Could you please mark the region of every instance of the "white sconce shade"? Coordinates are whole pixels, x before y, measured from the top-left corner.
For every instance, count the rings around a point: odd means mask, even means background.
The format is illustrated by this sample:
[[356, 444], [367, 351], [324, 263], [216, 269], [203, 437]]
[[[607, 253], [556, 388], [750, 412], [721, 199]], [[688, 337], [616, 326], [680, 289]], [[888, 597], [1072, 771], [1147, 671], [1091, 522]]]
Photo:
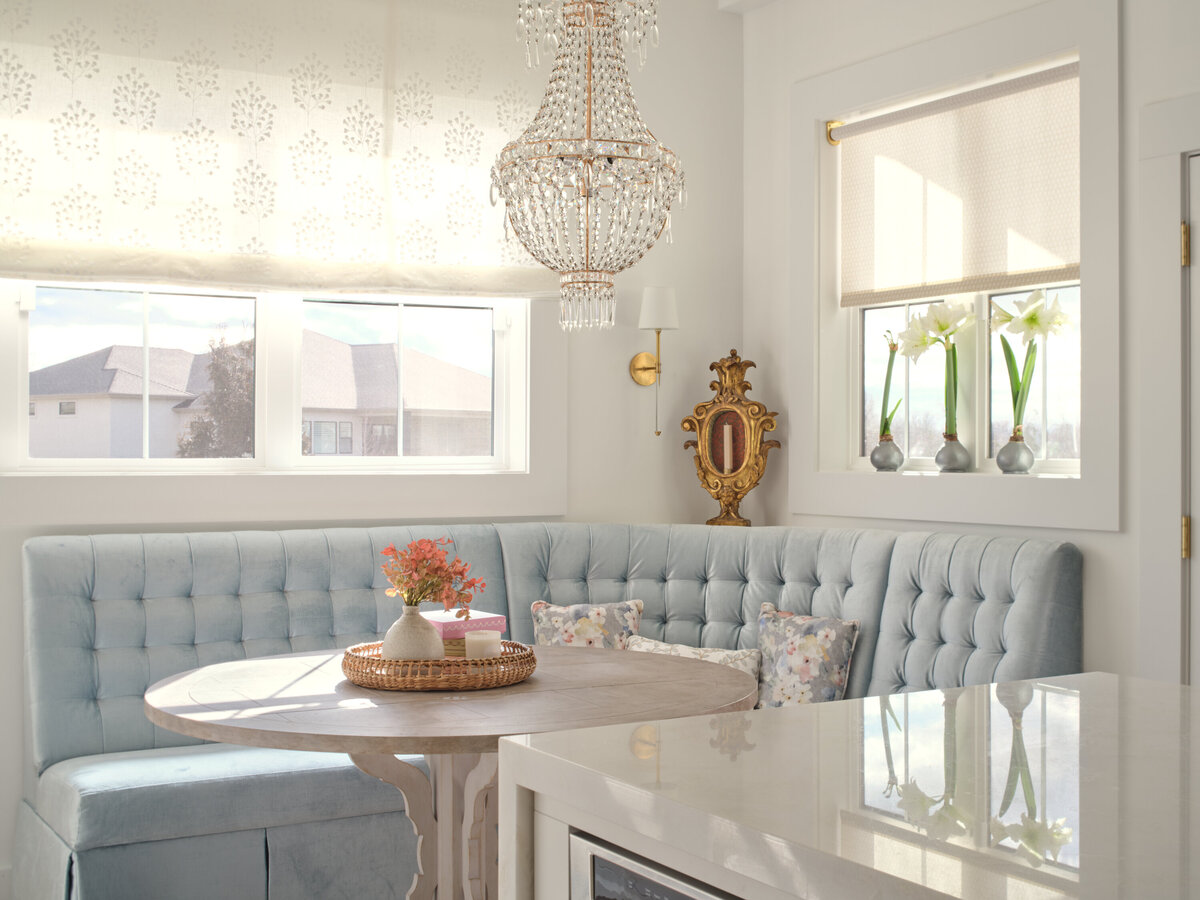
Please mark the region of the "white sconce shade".
[[658, 387], [662, 371], [661, 358], [661, 332], [665, 330], [677, 330], [679, 327], [675, 288], [671, 287], [644, 287], [638, 327], [642, 330], [654, 330], [656, 334], [656, 347], [654, 355], [647, 352], [638, 353], [630, 362], [629, 369], [631, 376], [636, 383], [646, 386], [653, 384], [655, 388], [655, 436], [662, 435], [658, 423]]
[[675, 289], [671, 287], [645, 287], [643, 293], [638, 328], [642, 330], [677, 330], [679, 326]]

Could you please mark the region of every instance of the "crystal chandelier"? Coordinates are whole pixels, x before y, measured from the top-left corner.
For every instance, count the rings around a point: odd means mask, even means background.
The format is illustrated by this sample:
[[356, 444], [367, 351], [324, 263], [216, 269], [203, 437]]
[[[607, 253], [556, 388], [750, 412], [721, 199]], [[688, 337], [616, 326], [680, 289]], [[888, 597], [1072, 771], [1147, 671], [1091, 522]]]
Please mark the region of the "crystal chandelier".
[[629, 82], [623, 44], [633, 42], [643, 63], [649, 44], [658, 45], [657, 0], [518, 0], [518, 36], [525, 41], [528, 64], [536, 65], [541, 49], [558, 52], [543, 102], [533, 121], [519, 138], [504, 147], [492, 169], [492, 200], [502, 196], [507, 206], [506, 225], [537, 260], [561, 276], [560, 322], [564, 330], [612, 327], [615, 309], [614, 275], [638, 261], [665, 230], [670, 242], [670, 204], [684, 198], [684, 177], [675, 154], [652, 134], [641, 119]]

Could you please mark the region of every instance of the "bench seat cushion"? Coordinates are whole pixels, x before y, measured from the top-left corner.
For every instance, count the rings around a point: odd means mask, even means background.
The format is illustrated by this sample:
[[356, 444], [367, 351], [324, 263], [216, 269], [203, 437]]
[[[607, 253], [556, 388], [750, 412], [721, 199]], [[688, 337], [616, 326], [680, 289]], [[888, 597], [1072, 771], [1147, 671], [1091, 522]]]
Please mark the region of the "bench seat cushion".
[[[91, 755], [63, 761], [49, 768], [38, 781], [37, 810], [45, 820], [75, 852], [100, 847], [403, 811], [403, 795], [394, 787], [359, 771], [344, 754], [291, 751], [215, 744]], [[420, 756], [406, 759], [426, 768]]]

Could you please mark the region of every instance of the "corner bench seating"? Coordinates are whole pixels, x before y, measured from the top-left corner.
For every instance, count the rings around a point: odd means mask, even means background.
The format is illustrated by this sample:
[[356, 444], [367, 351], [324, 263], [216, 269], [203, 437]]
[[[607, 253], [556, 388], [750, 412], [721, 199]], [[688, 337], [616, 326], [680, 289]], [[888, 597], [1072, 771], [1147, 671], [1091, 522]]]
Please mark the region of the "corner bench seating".
[[1081, 669], [1081, 557], [1073, 544], [980, 536], [770, 527], [746, 529], [683, 525], [511, 524], [33, 538], [24, 546], [24, 613], [30, 785], [18, 816], [14, 895], [24, 900], [130, 898], [403, 898], [415, 871], [415, 841], [398, 790], [361, 773], [342, 755], [206, 744], [150, 725], [141, 708], [146, 687], [176, 672], [224, 660], [286, 652], [333, 649], [379, 637], [400, 613], [378, 566], [383, 546], [445, 535], [488, 586], [473, 607], [508, 615], [511, 639], [532, 643], [531, 603], [539, 599], [562, 605], [641, 598], [645, 605], [640, 633], [659, 640], [709, 647], [754, 647], [759, 606], [766, 600], [787, 611], [860, 620], [860, 630], [846, 693], [851, 697], [1074, 673]]

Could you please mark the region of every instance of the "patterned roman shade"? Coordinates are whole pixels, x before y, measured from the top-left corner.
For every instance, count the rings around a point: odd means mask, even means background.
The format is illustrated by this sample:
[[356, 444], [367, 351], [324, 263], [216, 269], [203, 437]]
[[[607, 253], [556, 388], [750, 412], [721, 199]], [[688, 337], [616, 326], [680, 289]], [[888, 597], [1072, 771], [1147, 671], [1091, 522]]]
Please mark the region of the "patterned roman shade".
[[833, 138], [841, 140], [841, 306], [850, 307], [1078, 279], [1079, 275], [1079, 96], [1078, 61], [833, 129]]
[[491, 158], [532, 118], [543, 74], [527, 72], [512, 30], [512, 7], [494, 0], [204, 0], [1, 0], [0, 22], [0, 273], [19, 276], [109, 278], [282, 287], [552, 290], [554, 280], [535, 265], [516, 240], [504, 241], [503, 211], [488, 202]]

